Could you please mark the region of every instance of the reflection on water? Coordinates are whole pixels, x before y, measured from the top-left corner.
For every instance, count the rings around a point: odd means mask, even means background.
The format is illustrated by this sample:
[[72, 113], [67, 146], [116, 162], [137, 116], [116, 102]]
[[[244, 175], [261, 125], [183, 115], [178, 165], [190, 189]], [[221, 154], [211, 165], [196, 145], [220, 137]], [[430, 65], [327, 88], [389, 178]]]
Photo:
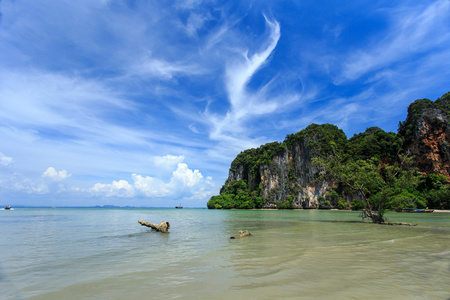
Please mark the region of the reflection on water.
[[[17, 209], [11, 214], [0, 215], [0, 225], [4, 233], [0, 241], [0, 283], [5, 299], [146, 299], [150, 298], [241, 299], [361, 299], [448, 299], [450, 295], [450, 214], [407, 214], [391, 213], [387, 215], [390, 221], [414, 223], [415, 227], [374, 225], [360, 220], [357, 212], [317, 211], [222, 211], [195, 209]], [[156, 222], [163, 220], [171, 222], [170, 234], [160, 234], [136, 223], [141, 219]], [[230, 241], [229, 237], [244, 229], [250, 230], [252, 236]]]

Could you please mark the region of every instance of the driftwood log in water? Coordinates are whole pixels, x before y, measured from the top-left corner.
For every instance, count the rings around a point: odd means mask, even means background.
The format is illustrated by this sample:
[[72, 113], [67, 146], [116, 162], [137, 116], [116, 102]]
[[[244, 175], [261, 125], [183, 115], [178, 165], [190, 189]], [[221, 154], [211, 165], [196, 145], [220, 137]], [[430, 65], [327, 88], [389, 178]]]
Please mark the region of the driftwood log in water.
[[168, 222], [161, 221], [160, 224], [157, 224], [148, 222], [141, 220], [140, 220], [137, 222], [143, 226], [146, 226], [161, 232], [166, 233], [167, 233], [169, 228], [170, 228], [170, 223]]
[[251, 234], [251, 233], [247, 231], [249, 230], [242, 231], [241, 229], [237, 235], [229, 237], [231, 238], [229, 239], [236, 239], [241, 238], [246, 236], [250, 236]]

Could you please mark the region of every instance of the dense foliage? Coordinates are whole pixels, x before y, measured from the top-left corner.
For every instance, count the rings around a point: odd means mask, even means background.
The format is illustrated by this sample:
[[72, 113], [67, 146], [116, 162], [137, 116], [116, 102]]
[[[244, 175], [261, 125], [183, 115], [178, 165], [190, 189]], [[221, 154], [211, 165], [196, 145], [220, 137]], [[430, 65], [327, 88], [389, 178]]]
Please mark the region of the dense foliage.
[[263, 204], [263, 199], [259, 195], [259, 191], [253, 190], [253, 191], [249, 188], [244, 180], [237, 180], [239, 181], [234, 181], [225, 187], [225, 190], [219, 195], [211, 197], [207, 204], [207, 208], [224, 209], [228, 209], [232, 208], [245, 209], [262, 208]]
[[379, 161], [382, 159], [387, 159], [390, 161], [394, 161], [401, 150], [402, 146], [402, 140], [394, 133], [390, 132], [386, 132], [377, 127], [373, 127], [366, 129], [365, 133], [356, 134], [351, 138], [347, 142], [346, 160], [365, 160], [374, 158]]
[[386, 164], [374, 157], [368, 160], [356, 159], [350, 159], [345, 162], [337, 154], [329, 157], [319, 157], [315, 158], [316, 164], [321, 165], [325, 168], [328, 175], [346, 189], [347, 194], [354, 195], [363, 201], [354, 200], [352, 203], [352, 209], [365, 209], [367, 217], [371, 218], [373, 222], [380, 223], [384, 222], [383, 216], [385, 211], [393, 208], [393, 204], [402, 209], [408, 207], [415, 206], [417, 203], [416, 199], [412, 198], [405, 194], [406, 197], [403, 202], [395, 201], [399, 194], [412, 191], [416, 188], [419, 182], [420, 176], [416, 169], [411, 167], [411, 158], [404, 156], [399, 156], [399, 160], [391, 164]]
[[[303, 144], [312, 149], [314, 164], [318, 167], [324, 167], [319, 180], [326, 178], [338, 183], [324, 195], [318, 197], [319, 207], [324, 208], [354, 209], [359, 210], [364, 209], [370, 212], [368, 216], [375, 222], [382, 222], [384, 212], [388, 210], [402, 210], [406, 208], [450, 208], [450, 184], [445, 176], [432, 174], [424, 175], [411, 166], [413, 158], [403, 152], [407, 143], [411, 143], [417, 120], [422, 117], [424, 110], [437, 108], [449, 116], [450, 110], [449, 104], [450, 92], [434, 102], [427, 99], [417, 100], [409, 106], [407, 120], [399, 124], [398, 134], [384, 131], [377, 127], [368, 128], [364, 133], [356, 134], [348, 140], [342, 130], [331, 124], [313, 124], [299, 132], [287, 135], [283, 143], [275, 142], [241, 152], [232, 163], [230, 171], [235, 172], [240, 168], [244, 177], [240, 180], [228, 182], [223, 186], [220, 195], [211, 197], [207, 204], [208, 208], [237, 208], [241, 209], [262, 208], [265, 200], [261, 197], [261, 167], [272, 165], [274, 157], [292, 149], [298, 144]], [[297, 184], [294, 169], [291, 165], [286, 175], [289, 192], [285, 200], [276, 204], [278, 209], [288, 209], [293, 207], [295, 189], [290, 189]], [[353, 201], [346, 201], [350, 196]]]
[[347, 138], [344, 132], [336, 126], [331, 124], [324, 124], [320, 125], [312, 124], [303, 130], [295, 134], [291, 134], [287, 136], [283, 143], [285, 145], [289, 147], [293, 146], [295, 142], [306, 142], [315, 152], [315, 154], [325, 156], [337, 151], [337, 152], [341, 153], [346, 149]]
[[[335, 189], [341, 196], [352, 195], [356, 198], [351, 201], [351, 208], [357, 210], [364, 209], [368, 211], [368, 216], [377, 222], [382, 222], [384, 212], [388, 210], [400, 211], [406, 208], [450, 208], [450, 184], [445, 176], [433, 174], [424, 175], [414, 168], [412, 163], [413, 157], [409, 157], [408, 153], [403, 153], [405, 139], [402, 135], [384, 131], [376, 127], [369, 128], [363, 133], [354, 136], [348, 140], [345, 153], [325, 156], [320, 156], [315, 159], [316, 164], [322, 165], [327, 172], [327, 176], [331, 177], [339, 183], [339, 187]], [[418, 100], [412, 104], [412, 112], [417, 109], [416, 105], [428, 105], [427, 101]], [[341, 200], [336, 206], [342, 209], [349, 208]]]

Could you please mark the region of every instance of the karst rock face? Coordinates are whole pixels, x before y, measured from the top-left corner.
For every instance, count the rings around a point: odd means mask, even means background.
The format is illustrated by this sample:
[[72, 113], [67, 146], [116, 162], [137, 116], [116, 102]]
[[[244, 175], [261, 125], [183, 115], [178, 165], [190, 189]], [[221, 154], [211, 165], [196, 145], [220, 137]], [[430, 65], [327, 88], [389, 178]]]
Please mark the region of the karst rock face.
[[[264, 200], [264, 208], [275, 208], [277, 203], [285, 201], [288, 195], [293, 195], [293, 208], [315, 208], [317, 205], [317, 196], [324, 196], [328, 185], [327, 181], [315, 181], [320, 171], [312, 163], [311, 159], [313, 155], [311, 147], [308, 147], [305, 142], [298, 142], [273, 157], [271, 164], [262, 164], [259, 168], [257, 179], [251, 172], [247, 171], [244, 165], [240, 165], [236, 170], [230, 170], [227, 182], [231, 182], [235, 180], [247, 179], [248, 184], [254, 189], [260, 187], [260, 194]], [[290, 171], [294, 175], [289, 179]]]
[[419, 170], [426, 174], [435, 174], [444, 175], [450, 179], [450, 144], [449, 107], [450, 93], [448, 93], [443, 96], [434, 102], [426, 99], [418, 100], [411, 104], [408, 109], [408, 115], [406, 120], [403, 124], [403, 130], [400, 130], [399, 134], [403, 134], [406, 140], [405, 147], [414, 158], [415, 163]]
[[[318, 199], [320, 196], [324, 197], [327, 189], [332, 183], [325, 180], [320, 180], [319, 176], [323, 170], [320, 170], [318, 166], [313, 164], [312, 160], [317, 154], [318, 149], [317, 145], [325, 138], [315, 131], [327, 126], [329, 130], [338, 132], [337, 136], [342, 140], [346, 139], [345, 134], [335, 126], [330, 124], [320, 125], [313, 124], [306, 129], [306, 133], [312, 133], [308, 136], [297, 137], [292, 134], [290, 142], [284, 142], [282, 147], [272, 142], [272, 146], [277, 149], [275, 155], [271, 156], [269, 162], [258, 164], [255, 171], [254, 158], [242, 159], [237, 159], [233, 162], [229, 172], [229, 175], [224, 187], [235, 181], [244, 180], [252, 190], [259, 190], [259, 194], [264, 200], [264, 208], [277, 208], [277, 203], [284, 202], [290, 197], [293, 208], [314, 208], [318, 207]], [[245, 156], [246, 152], [242, 152], [239, 156]], [[253, 155], [250, 150], [246, 150], [250, 152], [249, 156]], [[264, 149], [260, 151], [272, 151]], [[251, 149], [255, 151], [260, 149]]]

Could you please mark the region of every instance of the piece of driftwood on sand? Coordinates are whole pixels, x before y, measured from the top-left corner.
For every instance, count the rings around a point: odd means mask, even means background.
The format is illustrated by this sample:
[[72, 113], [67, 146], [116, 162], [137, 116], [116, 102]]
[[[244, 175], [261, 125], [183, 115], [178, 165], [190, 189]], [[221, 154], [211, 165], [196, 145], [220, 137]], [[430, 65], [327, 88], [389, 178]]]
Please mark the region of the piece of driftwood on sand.
[[165, 233], [167, 233], [169, 228], [170, 228], [170, 223], [168, 222], [161, 221], [160, 224], [157, 224], [148, 222], [141, 220], [140, 220], [137, 222], [143, 226], [149, 227], [158, 231]]
[[236, 239], [241, 238], [246, 236], [250, 236], [251, 234], [251, 233], [247, 231], [249, 230], [242, 231], [241, 229], [237, 235], [229, 237], [231, 238], [229, 239]]

